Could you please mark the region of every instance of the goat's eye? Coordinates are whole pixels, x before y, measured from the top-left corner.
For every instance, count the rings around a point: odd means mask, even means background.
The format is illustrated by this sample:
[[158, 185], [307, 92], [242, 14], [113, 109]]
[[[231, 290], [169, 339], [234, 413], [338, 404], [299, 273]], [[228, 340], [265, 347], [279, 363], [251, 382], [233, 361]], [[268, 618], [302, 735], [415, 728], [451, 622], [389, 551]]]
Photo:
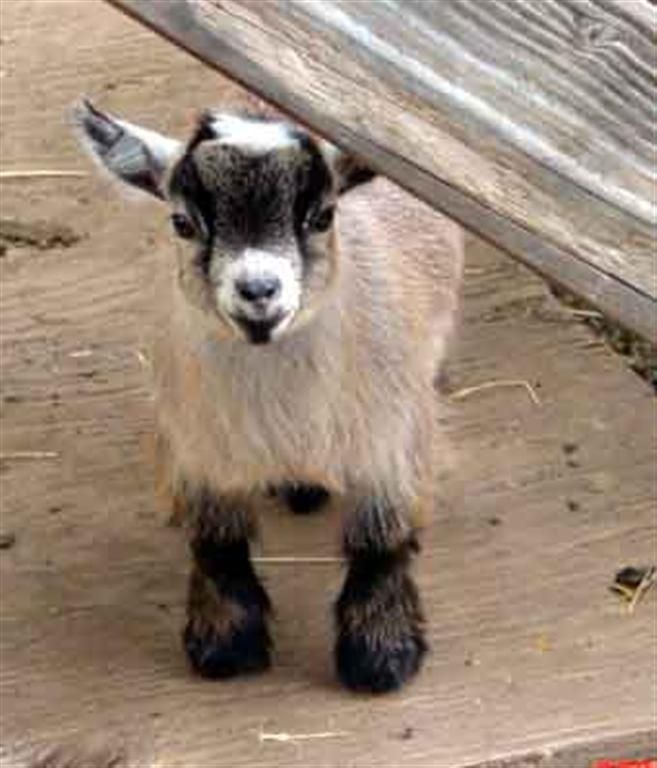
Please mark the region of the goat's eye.
[[179, 213], [174, 213], [171, 217], [172, 225], [176, 234], [183, 239], [191, 239], [195, 237], [196, 231], [194, 226], [190, 219], [186, 215]]
[[334, 207], [328, 207], [313, 217], [310, 222], [310, 229], [316, 232], [322, 233], [327, 231], [332, 225], [334, 217]]

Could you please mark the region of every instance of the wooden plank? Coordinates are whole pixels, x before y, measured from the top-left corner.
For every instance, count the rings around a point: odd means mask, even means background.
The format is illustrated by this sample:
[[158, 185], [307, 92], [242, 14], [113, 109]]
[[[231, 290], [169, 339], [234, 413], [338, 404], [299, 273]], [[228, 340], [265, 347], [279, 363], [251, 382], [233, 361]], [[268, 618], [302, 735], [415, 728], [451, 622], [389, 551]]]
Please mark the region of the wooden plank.
[[230, 75], [321, 133], [364, 157], [376, 168], [547, 277], [581, 295], [645, 337], [657, 342], [657, 253], [655, 193], [655, 126], [657, 122], [656, 27], [654, 10], [643, 0], [506, 0], [430, 2], [423, 0], [332, 0], [176, 0], [162, 4], [140, 0], [108, 0], [212, 66]]

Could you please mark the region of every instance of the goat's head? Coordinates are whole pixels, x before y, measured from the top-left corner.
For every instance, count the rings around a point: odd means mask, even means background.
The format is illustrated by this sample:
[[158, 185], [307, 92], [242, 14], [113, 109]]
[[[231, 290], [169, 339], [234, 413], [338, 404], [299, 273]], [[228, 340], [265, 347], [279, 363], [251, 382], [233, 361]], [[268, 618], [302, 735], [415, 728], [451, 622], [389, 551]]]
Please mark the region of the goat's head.
[[179, 278], [186, 297], [196, 305], [214, 316], [223, 330], [253, 343], [266, 343], [310, 319], [330, 292], [339, 263], [333, 217], [339, 195], [373, 177], [373, 173], [352, 157], [299, 128], [286, 123], [207, 112], [202, 115], [190, 140], [185, 144], [111, 116], [84, 102], [75, 113], [86, 144], [107, 169], [124, 181], [169, 203], [173, 229], [179, 240]]

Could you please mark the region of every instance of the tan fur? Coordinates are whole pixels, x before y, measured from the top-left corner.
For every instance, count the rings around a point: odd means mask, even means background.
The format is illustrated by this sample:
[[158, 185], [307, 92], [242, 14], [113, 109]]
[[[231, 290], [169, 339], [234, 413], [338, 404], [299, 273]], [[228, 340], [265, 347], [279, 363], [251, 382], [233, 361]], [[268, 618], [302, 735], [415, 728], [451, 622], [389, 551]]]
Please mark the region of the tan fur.
[[219, 333], [213, 316], [188, 303], [174, 274], [167, 287], [172, 294], [157, 299], [164, 311], [153, 356], [160, 421], [174, 458], [173, 484], [181, 477], [220, 493], [245, 491], [281, 482], [321, 484], [342, 494], [375, 494], [407, 509], [431, 505], [439, 403], [433, 383], [454, 324], [463, 253], [461, 229], [384, 179], [378, 179], [346, 194], [339, 202], [335, 257], [338, 268], [326, 303], [311, 320], [271, 345], [252, 346]]

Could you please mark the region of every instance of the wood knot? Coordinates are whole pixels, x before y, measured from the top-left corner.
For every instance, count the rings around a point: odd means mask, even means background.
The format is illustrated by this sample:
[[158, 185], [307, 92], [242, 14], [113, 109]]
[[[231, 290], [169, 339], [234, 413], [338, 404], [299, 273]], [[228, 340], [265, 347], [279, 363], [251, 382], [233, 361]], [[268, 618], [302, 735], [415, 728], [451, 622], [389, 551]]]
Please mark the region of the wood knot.
[[605, 21], [582, 14], [578, 14], [575, 20], [574, 39], [576, 50], [580, 53], [592, 53], [609, 48], [622, 43], [620, 31], [614, 26]]

